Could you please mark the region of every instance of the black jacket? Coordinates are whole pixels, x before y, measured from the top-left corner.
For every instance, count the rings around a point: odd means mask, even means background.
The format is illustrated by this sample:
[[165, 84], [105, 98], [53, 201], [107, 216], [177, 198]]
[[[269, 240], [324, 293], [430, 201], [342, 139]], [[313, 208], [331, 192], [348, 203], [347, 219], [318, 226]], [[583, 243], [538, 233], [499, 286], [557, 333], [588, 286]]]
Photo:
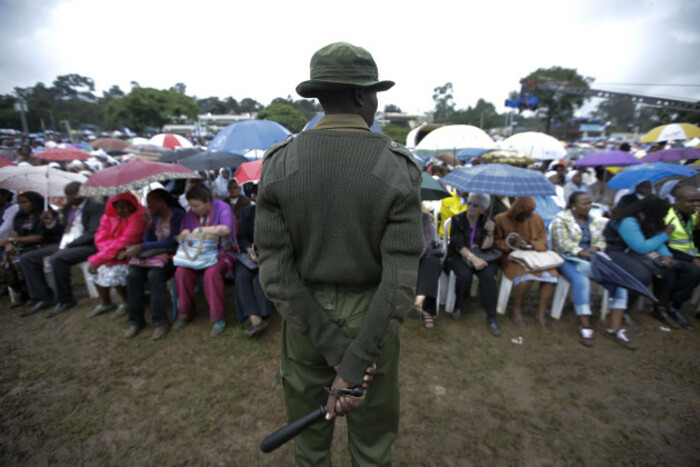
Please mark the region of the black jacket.
[[[82, 235], [65, 246], [68, 248], [73, 247], [94, 245], [94, 236], [100, 224], [101, 218], [104, 212], [104, 205], [88, 198], [83, 209], [81, 219], [84, 231]], [[70, 214], [77, 207], [70, 205], [64, 209], [62, 223], [64, 232], [69, 228], [68, 221]]]

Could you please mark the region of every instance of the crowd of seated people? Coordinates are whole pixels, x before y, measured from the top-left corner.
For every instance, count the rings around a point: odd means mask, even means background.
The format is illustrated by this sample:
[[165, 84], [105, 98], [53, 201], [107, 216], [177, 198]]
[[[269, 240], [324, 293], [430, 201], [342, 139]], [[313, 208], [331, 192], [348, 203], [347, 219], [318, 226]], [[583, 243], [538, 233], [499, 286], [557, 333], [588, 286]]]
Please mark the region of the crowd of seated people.
[[[547, 315], [560, 276], [571, 283], [573, 308], [580, 326], [580, 343], [593, 346], [591, 284], [598, 281], [609, 293], [610, 321], [604, 333], [626, 348], [635, 348], [622, 325], [630, 319], [634, 295], [624, 288], [598, 279], [591, 271], [591, 258], [603, 251], [651, 291], [657, 299], [651, 315], [672, 328], [694, 329], [683, 308], [700, 280], [700, 258], [699, 191], [691, 186], [674, 186], [667, 199], [655, 195], [653, 183], [642, 179], [630, 192], [617, 194], [605, 184], [610, 174], [600, 167], [593, 176], [567, 170], [563, 164], [549, 165], [553, 168], [545, 175], [558, 187], [552, 199], [524, 197], [512, 198], [451, 190], [451, 196], [438, 203], [435, 215], [423, 210], [424, 252], [420, 259], [413, 316], [421, 319], [425, 329], [434, 329], [441, 302], [438, 284], [442, 277], [455, 274], [453, 319], [458, 319], [477, 302], [485, 311], [487, 329], [498, 338], [503, 330], [496, 313], [500, 274], [513, 284], [513, 300], [508, 315], [517, 329], [533, 324], [547, 332], [552, 331]], [[96, 287], [100, 301], [88, 316], [96, 316], [114, 310], [114, 317], [129, 316], [124, 336], [132, 339], [147, 326], [146, 305], [150, 302], [150, 321], [154, 327], [153, 340], [161, 339], [172, 329], [168, 309], [169, 281], [177, 303], [177, 315], [172, 328], [180, 331], [195, 317], [196, 293], [202, 288], [212, 324], [210, 335], [215, 338], [226, 329], [225, 278], [235, 282], [235, 315], [238, 323], [249, 323], [246, 334], [252, 337], [263, 332], [274, 309], [263, 293], [257, 274], [257, 253], [254, 240], [255, 188], [247, 198], [229, 171], [221, 171], [212, 184], [190, 179], [180, 199], [164, 189], [149, 191], [143, 204], [132, 193], [123, 193], [101, 202], [79, 195], [80, 183], [66, 184], [64, 208], [54, 210], [39, 194], [29, 191], [17, 195], [0, 189], [0, 258], [3, 266], [0, 282], [15, 291], [12, 307], [24, 307], [21, 316], [28, 316], [50, 308], [47, 317], [53, 317], [76, 306], [71, 283], [71, 266], [87, 264], [88, 278]], [[216, 261], [202, 270], [173, 263], [173, 254], [185, 235], [197, 232], [214, 236], [216, 244]], [[559, 266], [533, 272], [508, 257], [513, 249], [557, 252], [564, 262]], [[539, 283], [536, 309], [528, 322], [525, 301], [534, 282]], [[469, 298], [473, 281], [478, 280], [479, 298]], [[617, 204], [591, 209], [594, 201], [613, 204], [617, 197]], [[112, 303], [111, 287], [115, 289], [121, 303]], [[436, 167], [437, 179], [447, 174], [443, 167]], [[537, 212], [546, 203], [547, 217]], [[451, 219], [448, 230], [443, 230], [446, 219]], [[583, 182], [598, 178], [592, 186]]]

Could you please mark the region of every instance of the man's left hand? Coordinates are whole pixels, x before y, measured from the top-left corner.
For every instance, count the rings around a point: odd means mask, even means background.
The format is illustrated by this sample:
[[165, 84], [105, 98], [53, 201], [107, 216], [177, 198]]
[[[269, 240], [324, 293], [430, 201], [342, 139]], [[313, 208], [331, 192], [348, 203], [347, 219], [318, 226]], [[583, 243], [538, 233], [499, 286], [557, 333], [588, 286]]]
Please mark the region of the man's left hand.
[[663, 255], [661, 257], [661, 260], [664, 266], [668, 267], [671, 266], [673, 260], [673, 256]]
[[142, 253], [143, 249], [141, 244], [137, 244], [139, 245], [132, 245], [127, 247], [125, 251], [126, 257], [130, 258], [137, 257], [138, 257], [138, 255]]

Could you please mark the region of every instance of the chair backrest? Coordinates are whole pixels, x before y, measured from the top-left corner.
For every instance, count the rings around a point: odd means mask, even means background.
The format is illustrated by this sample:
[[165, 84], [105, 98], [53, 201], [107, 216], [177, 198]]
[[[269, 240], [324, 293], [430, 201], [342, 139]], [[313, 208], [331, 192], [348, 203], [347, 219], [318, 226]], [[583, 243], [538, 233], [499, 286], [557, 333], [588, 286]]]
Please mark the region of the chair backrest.
[[442, 246], [443, 244], [444, 253], [443, 257], [446, 257], [447, 253], [447, 249], [449, 242], [450, 237], [449, 233], [451, 225], [451, 218], [449, 218], [444, 222], [443, 227], [443, 232], [444, 236], [442, 238]]

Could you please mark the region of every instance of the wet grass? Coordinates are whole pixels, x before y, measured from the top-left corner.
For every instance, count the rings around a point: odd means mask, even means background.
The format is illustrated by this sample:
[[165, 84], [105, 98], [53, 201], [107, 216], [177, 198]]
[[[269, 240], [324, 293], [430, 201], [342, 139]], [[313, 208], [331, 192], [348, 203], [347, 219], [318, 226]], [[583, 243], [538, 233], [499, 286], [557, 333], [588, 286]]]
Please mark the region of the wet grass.
[[[642, 331], [629, 334], [641, 348], [633, 353], [602, 337], [602, 326], [598, 325], [594, 348], [586, 349], [578, 343], [576, 320], [568, 309], [549, 335], [532, 326], [520, 331], [502, 317], [503, 336], [495, 339], [488, 332], [482, 310], [477, 305], [457, 322], [441, 313], [434, 331], [425, 331], [418, 321], [407, 321], [402, 328], [401, 384], [401, 430], [393, 451], [396, 465], [700, 465], [700, 400], [698, 363], [700, 332], [675, 331], [665, 334], [649, 316], [638, 316]], [[243, 327], [230, 323], [222, 337], [209, 339], [210, 322], [202, 315], [180, 332], [170, 332], [163, 341], [152, 342], [149, 328], [128, 342], [121, 335], [126, 323], [107, 316], [85, 318], [96, 302], [87, 299], [65, 315], [49, 320], [37, 315], [23, 319], [7, 310], [8, 298], [2, 298], [0, 329], [0, 465], [292, 465], [292, 443], [264, 456], [257, 447], [264, 436], [286, 422], [281, 387], [274, 385], [279, 353], [280, 319], [275, 317], [265, 334], [255, 341], [245, 337]], [[350, 465], [344, 420], [337, 422], [332, 455], [335, 465]], [[522, 345], [510, 340], [521, 336]]]

